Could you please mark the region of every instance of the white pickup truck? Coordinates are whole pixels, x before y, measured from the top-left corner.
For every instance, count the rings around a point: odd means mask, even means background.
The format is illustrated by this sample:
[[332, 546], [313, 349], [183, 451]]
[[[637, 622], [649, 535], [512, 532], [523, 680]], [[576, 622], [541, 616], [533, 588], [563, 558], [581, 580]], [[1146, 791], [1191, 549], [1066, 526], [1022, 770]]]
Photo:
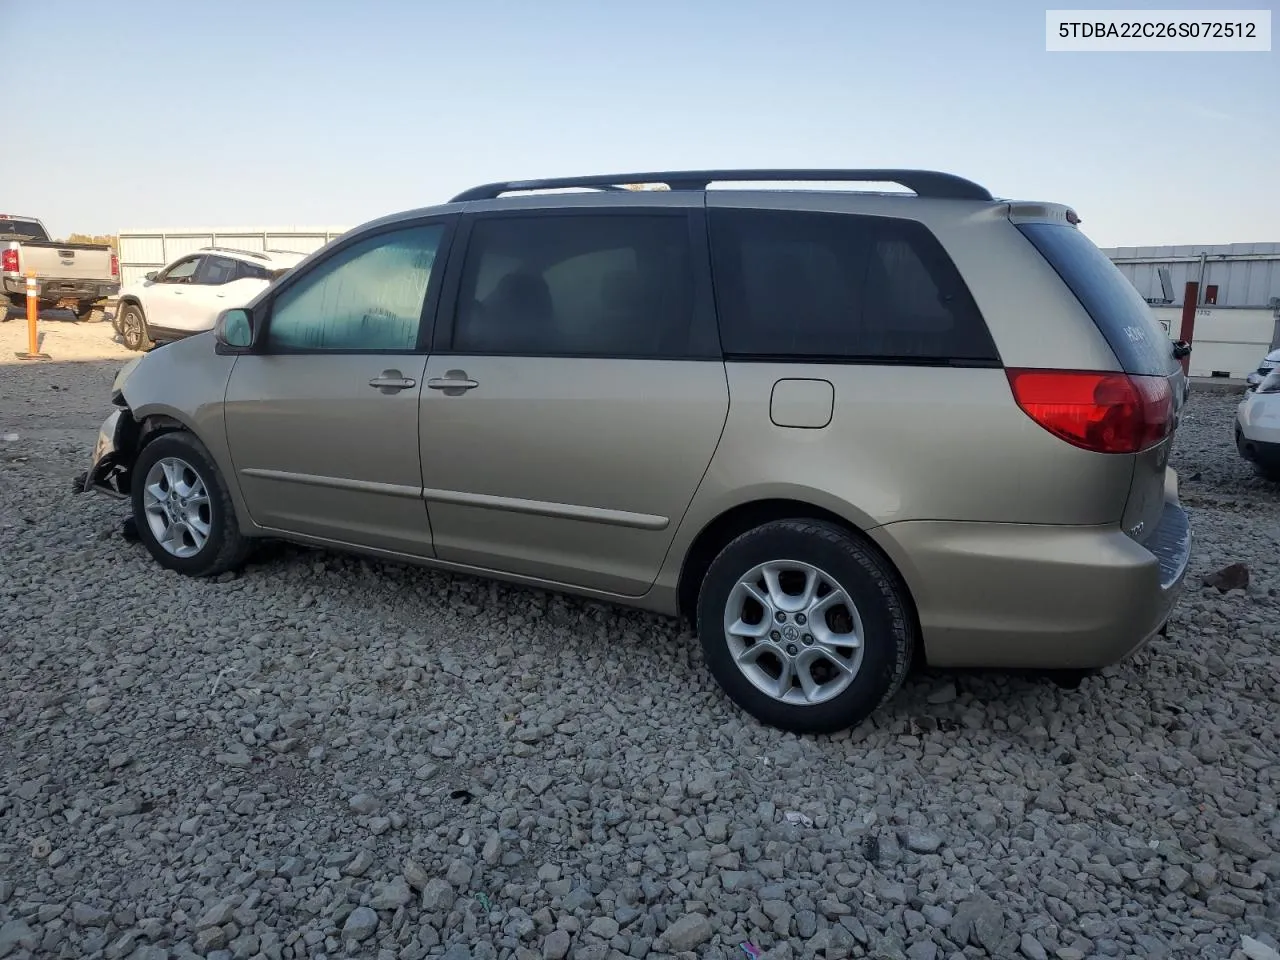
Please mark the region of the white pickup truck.
[[68, 307], [84, 320], [93, 313], [96, 302], [115, 295], [119, 290], [119, 264], [115, 253], [106, 244], [68, 243], [52, 241], [43, 224], [36, 218], [0, 214], [0, 302], [0, 320], [9, 318], [8, 306], [25, 309], [27, 273], [33, 271], [36, 276], [40, 309]]

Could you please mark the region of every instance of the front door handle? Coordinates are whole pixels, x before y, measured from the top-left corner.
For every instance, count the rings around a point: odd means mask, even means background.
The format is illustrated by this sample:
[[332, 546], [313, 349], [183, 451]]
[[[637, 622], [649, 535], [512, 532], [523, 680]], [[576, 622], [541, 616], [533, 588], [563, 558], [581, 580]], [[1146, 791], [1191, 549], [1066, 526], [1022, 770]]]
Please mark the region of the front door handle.
[[368, 382], [370, 386], [380, 390], [383, 394], [392, 394], [416, 386], [416, 380], [403, 376], [399, 370], [384, 370], [380, 376], [373, 378]]
[[468, 378], [464, 370], [449, 370], [444, 377], [429, 379], [426, 384], [428, 388], [443, 391], [448, 395], [460, 395], [464, 392], [479, 386], [478, 381]]

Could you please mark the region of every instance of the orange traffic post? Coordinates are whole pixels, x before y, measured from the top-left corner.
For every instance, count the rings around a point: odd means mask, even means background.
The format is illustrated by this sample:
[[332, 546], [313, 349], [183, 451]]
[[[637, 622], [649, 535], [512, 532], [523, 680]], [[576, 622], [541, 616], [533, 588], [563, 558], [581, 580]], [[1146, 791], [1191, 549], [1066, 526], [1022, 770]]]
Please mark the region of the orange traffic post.
[[28, 352], [16, 352], [18, 359], [35, 360], [51, 359], [49, 355], [40, 352], [39, 347], [38, 324], [38, 285], [35, 272], [28, 272], [26, 280], [26, 308], [28, 332]]

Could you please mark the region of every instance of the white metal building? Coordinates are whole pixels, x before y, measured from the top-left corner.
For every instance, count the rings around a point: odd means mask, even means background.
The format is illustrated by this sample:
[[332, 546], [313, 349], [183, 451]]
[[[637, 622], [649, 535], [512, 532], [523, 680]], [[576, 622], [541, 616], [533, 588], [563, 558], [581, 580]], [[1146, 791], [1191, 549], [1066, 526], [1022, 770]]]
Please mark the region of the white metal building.
[[146, 273], [161, 268], [178, 257], [208, 246], [221, 246], [253, 251], [280, 250], [310, 253], [345, 231], [348, 227], [196, 227], [172, 229], [144, 229], [122, 230], [118, 235], [118, 251], [122, 285], [140, 281]]
[[1187, 282], [1198, 281], [1199, 288], [1189, 372], [1194, 376], [1244, 378], [1270, 350], [1280, 346], [1280, 243], [1236, 243], [1219, 245], [1108, 248], [1105, 252], [1153, 307], [1173, 338], [1179, 337], [1184, 292]]

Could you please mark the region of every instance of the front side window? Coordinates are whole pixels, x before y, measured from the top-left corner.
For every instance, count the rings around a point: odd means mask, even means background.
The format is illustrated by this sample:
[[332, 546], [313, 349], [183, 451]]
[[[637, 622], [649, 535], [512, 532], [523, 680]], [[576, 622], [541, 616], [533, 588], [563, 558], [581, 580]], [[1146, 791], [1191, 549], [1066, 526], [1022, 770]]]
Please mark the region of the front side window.
[[678, 357], [689, 353], [694, 304], [692, 255], [686, 215], [584, 214], [479, 218], [473, 226], [462, 276], [454, 328], [453, 351], [463, 353], [491, 353], [535, 356]]
[[266, 332], [266, 349], [277, 352], [326, 350], [392, 352], [411, 351], [416, 348], [423, 309], [445, 228], [439, 223], [387, 232], [359, 241], [324, 260], [275, 298]]
[[950, 258], [923, 223], [901, 219], [801, 211], [718, 209], [709, 212], [714, 279], [725, 354], [737, 357], [915, 363], [956, 361], [995, 362], [997, 352], [974, 301]]
[[170, 268], [157, 277], [157, 282], [166, 283], [191, 283], [203, 257], [192, 257], [173, 264]]

